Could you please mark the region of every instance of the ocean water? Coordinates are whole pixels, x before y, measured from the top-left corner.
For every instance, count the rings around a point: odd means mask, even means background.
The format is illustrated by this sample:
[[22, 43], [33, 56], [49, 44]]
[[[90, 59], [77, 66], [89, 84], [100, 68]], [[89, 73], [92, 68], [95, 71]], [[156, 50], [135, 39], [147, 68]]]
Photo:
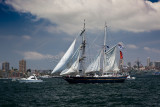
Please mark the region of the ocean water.
[[138, 77], [134, 80], [126, 80], [125, 83], [117, 83], [95, 84], [69, 84], [64, 80], [61, 78], [56, 78], [44, 79], [44, 82], [40, 83], [26, 83], [12, 82], [11, 80], [1, 79], [0, 80], [0, 107], [160, 107], [160, 74], [159, 76], [155, 76], [149, 75], [151, 76], [140, 76]]

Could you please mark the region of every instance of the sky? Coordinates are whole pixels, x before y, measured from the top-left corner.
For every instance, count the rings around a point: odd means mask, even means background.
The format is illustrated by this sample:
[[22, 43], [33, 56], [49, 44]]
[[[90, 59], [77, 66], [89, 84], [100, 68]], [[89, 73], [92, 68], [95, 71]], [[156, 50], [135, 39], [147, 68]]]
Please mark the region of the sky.
[[[105, 21], [108, 27], [107, 32], [107, 45], [115, 44], [119, 42], [123, 42], [125, 46], [123, 50], [124, 59], [125, 63], [130, 62], [134, 65], [136, 60], [139, 59], [143, 65], [147, 65], [147, 57], [150, 57], [151, 61], [160, 61], [160, 5], [160, 1], [156, 0], [90, 0], [0, 0], [0, 68], [2, 63], [6, 61], [10, 63], [10, 67], [18, 68], [19, 60], [24, 59], [27, 61], [27, 69], [38, 69], [42, 70], [53, 69], [57, 63], [63, 55], [74, 39], [76, 37], [79, 35], [83, 27], [84, 18], [86, 23], [86, 31], [87, 45], [93, 47], [99, 46], [103, 44], [104, 28]], [[94, 49], [92, 47], [92, 52]]]

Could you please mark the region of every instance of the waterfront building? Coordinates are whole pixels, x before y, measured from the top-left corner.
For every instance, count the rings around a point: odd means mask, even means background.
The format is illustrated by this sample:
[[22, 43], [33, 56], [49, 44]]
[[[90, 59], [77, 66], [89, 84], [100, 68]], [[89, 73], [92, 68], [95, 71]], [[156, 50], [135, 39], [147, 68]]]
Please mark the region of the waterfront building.
[[141, 66], [140, 66], [139, 70], [142, 71], [146, 70], [145, 69], [145, 67]]
[[3, 63], [2, 64], [2, 71], [6, 71], [5, 72], [9, 71], [9, 62], [5, 62]]
[[26, 73], [26, 60], [23, 59], [19, 61], [19, 72], [22, 73]]
[[150, 64], [150, 57], [148, 57], [147, 60], [147, 65], [149, 68]]
[[160, 61], [156, 61], [155, 64], [155, 68], [159, 70], [160, 70]]
[[150, 62], [149, 66], [153, 68], [154, 66], [154, 62]]
[[137, 69], [139, 70], [141, 63], [139, 60], [139, 57], [136, 62], [135, 61]]

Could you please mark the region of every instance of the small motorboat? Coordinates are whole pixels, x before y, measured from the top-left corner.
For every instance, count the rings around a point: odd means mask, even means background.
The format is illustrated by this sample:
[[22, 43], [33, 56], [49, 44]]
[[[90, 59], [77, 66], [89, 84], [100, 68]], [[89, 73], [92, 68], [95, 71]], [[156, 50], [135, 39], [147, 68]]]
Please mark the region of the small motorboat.
[[135, 77], [131, 77], [129, 74], [127, 77], [127, 80], [135, 80], [137, 78]]
[[43, 80], [39, 79], [38, 80], [35, 74], [33, 74], [33, 75], [27, 78], [22, 78], [18, 80], [20, 83], [24, 83], [35, 82], [43, 82]]

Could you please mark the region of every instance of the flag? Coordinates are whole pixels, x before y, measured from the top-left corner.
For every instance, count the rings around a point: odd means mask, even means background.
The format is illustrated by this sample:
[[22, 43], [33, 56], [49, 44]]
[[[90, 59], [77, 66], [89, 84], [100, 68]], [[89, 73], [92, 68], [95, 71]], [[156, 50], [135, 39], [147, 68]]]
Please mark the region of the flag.
[[123, 54], [121, 50], [120, 53], [120, 59], [123, 59]]
[[124, 49], [124, 46], [122, 42], [118, 43], [119, 50], [120, 49]]

